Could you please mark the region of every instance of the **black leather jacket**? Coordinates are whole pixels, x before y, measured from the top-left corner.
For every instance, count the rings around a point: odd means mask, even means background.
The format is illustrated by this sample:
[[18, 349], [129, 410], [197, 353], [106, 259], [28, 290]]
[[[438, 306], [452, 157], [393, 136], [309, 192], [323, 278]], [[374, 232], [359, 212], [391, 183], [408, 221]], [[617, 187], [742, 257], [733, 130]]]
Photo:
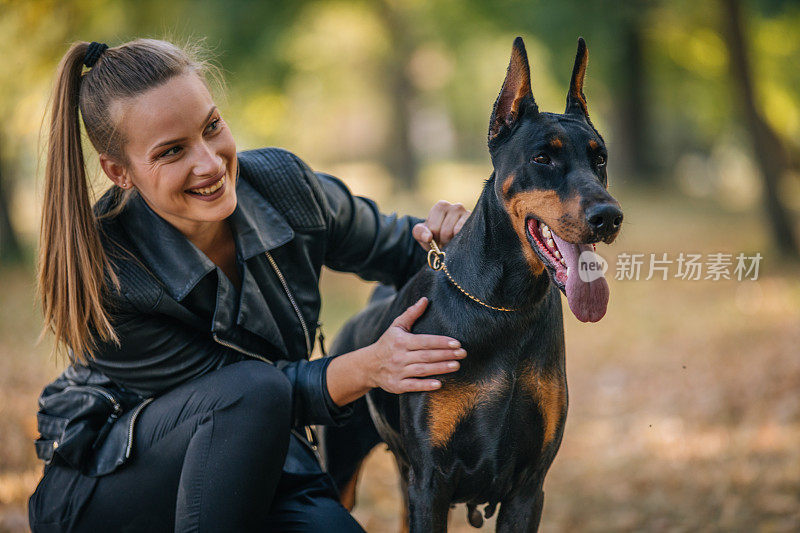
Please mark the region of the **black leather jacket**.
[[[324, 375], [329, 359], [307, 360], [314, 344], [320, 306], [319, 279], [322, 266], [358, 274], [362, 278], [400, 286], [424, 264], [425, 254], [410, 233], [418, 218], [381, 215], [373, 201], [353, 196], [337, 178], [314, 172], [292, 153], [272, 148], [239, 153], [238, 205], [230, 218], [236, 244], [236, 260], [242, 282], [240, 295], [222, 271], [174, 227], [151, 210], [141, 197], [135, 196], [116, 218], [102, 218], [118, 201], [113, 188], [94, 205], [100, 219], [103, 243], [121, 283], [121, 290], [109, 296], [108, 307], [122, 345], [101, 344], [88, 368], [74, 365], [45, 390], [40, 398], [38, 455], [48, 463], [55, 453], [90, 476], [113, 472], [131, 452], [135, 418], [150, 399], [177, 385], [235, 361], [253, 358], [275, 363], [293, 383], [295, 425], [336, 424], [349, 414], [349, 408], [338, 408], [329, 398]], [[120, 405], [116, 406], [103, 393], [109, 393]]]

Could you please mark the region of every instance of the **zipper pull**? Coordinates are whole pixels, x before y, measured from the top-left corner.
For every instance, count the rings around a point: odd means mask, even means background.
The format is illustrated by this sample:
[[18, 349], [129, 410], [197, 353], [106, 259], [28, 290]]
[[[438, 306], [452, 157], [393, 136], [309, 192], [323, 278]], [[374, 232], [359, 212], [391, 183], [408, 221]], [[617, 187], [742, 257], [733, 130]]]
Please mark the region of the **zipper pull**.
[[321, 352], [323, 357], [327, 357], [327, 352], [325, 346], [325, 338], [322, 327], [322, 323], [318, 321], [317, 325], [318, 331], [318, 337], [320, 345]]
[[115, 411], [110, 414], [107, 420], [104, 425], [100, 430], [95, 440], [92, 445], [92, 449], [95, 450], [99, 448], [105, 440], [113, 425], [119, 417], [119, 414]]
[[312, 426], [307, 425], [304, 426], [307, 440], [311, 446], [312, 450], [317, 453], [319, 443], [317, 438], [316, 433], [312, 427]]

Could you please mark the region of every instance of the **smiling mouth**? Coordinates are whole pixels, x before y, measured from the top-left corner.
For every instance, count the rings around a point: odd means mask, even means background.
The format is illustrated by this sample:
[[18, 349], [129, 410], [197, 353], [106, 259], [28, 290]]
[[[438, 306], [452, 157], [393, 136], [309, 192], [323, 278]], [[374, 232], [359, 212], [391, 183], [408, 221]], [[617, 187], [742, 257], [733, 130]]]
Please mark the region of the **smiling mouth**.
[[596, 322], [605, 315], [609, 297], [609, 286], [601, 273], [594, 269], [592, 277], [579, 270], [594, 262], [595, 243], [574, 244], [561, 239], [552, 229], [531, 215], [526, 220], [526, 232], [531, 246], [545, 266], [554, 284], [566, 295], [570, 308], [577, 318], [584, 322]]
[[192, 194], [199, 196], [208, 196], [214, 193], [221, 188], [225, 181], [225, 174], [216, 182], [209, 186], [200, 188], [192, 189], [187, 189], [186, 192]]

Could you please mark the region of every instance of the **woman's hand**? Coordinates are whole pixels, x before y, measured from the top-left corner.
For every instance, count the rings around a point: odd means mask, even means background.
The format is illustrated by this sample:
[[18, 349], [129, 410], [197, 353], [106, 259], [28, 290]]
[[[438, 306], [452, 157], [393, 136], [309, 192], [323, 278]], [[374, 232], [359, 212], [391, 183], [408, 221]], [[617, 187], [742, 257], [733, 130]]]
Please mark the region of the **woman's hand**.
[[429, 242], [434, 238], [439, 246], [444, 246], [461, 230], [470, 213], [461, 203], [452, 204], [443, 200], [439, 200], [431, 209], [425, 222], [416, 224], [412, 230], [412, 234], [425, 250], [430, 250]]
[[409, 333], [413, 323], [424, 313], [428, 302], [427, 298], [421, 298], [393, 321], [391, 325], [376, 343], [372, 345], [373, 369], [368, 375], [371, 387], [379, 387], [391, 393], [399, 393], [435, 390], [441, 386], [441, 381], [434, 379], [426, 379], [425, 376], [448, 373], [457, 370], [460, 366], [458, 360], [465, 357], [466, 353], [457, 340], [444, 336]]
[[457, 340], [443, 336], [409, 333], [413, 324], [424, 312], [428, 303], [427, 298], [422, 298], [393, 321], [378, 341], [371, 345], [333, 358], [327, 368], [327, 386], [331, 398], [338, 407], [347, 404], [366, 394], [372, 388], [379, 387], [391, 393], [435, 390], [442, 386], [440, 380], [425, 377], [456, 371], [466, 354]]

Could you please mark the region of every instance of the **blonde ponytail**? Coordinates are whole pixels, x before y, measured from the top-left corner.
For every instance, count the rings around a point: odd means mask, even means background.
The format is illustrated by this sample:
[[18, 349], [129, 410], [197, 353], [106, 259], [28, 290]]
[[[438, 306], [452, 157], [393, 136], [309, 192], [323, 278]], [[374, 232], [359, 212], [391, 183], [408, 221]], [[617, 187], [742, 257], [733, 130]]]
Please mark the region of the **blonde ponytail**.
[[[96, 150], [124, 160], [124, 140], [119, 135], [109, 110], [114, 101], [135, 96], [187, 71], [196, 71], [203, 79], [208, 67], [193, 54], [165, 41], [141, 39], [105, 51], [94, 66], [84, 74], [84, 59], [89, 43], [79, 42], [72, 45], [58, 66], [52, 101], [38, 260], [38, 291], [45, 321], [40, 341], [49, 330], [56, 336], [54, 352], [65, 346], [71, 352], [73, 361], [87, 363], [101, 342], [120, 343], [103, 300], [108, 290], [119, 288], [119, 282], [102, 244], [97, 219], [92, 209], [81, 140], [81, 116], [90, 140]], [[131, 194], [125, 190], [118, 205], [106, 217], [118, 213]]]
[[91, 205], [82, 148], [79, 111], [79, 97], [83, 59], [89, 43], [75, 43], [66, 54], [59, 65], [53, 96], [46, 170], [39, 252], [38, 287], [45, 319], [45, 331], [51, 330], [58, 340], [71, 349], [77, 361], [86, 362], [86, 356], [93, 353], [96, 343], [92, 330], [104, 341], [119, 342], [101, 300], [106, 287], [105, 272], [109, 273], [114, 283], [118, 285], [118, 280], [110, 268], [100, 238]]

